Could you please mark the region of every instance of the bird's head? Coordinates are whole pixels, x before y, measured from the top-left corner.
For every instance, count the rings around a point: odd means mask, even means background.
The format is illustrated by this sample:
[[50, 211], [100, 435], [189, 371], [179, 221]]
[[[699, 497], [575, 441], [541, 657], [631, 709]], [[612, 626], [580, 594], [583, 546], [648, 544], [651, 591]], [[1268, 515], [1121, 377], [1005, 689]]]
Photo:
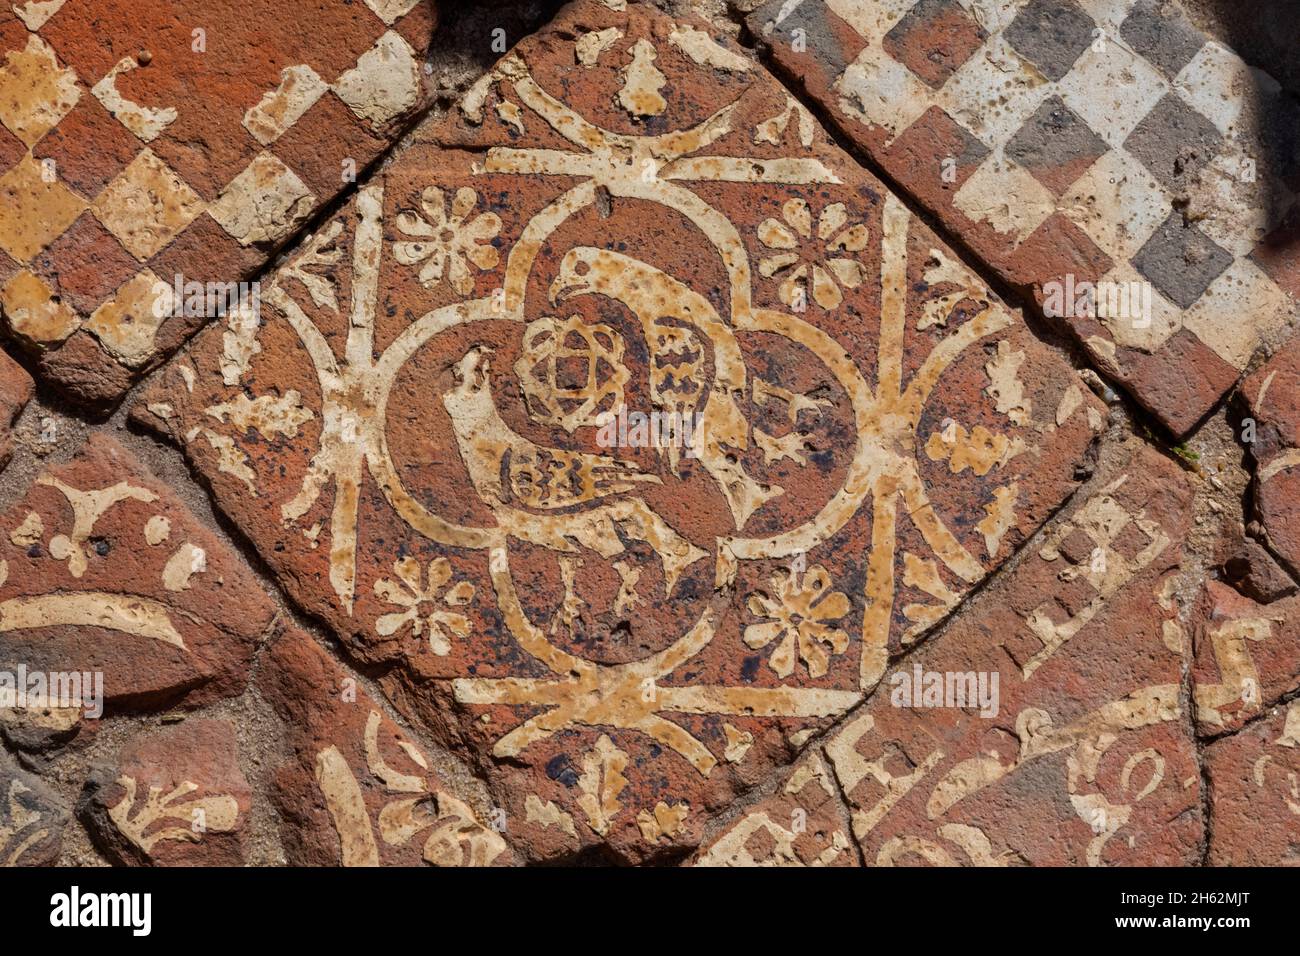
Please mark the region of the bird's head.
[[576, 247], [567, 252], [561, 261], [558, 274], [548, 291], [551, 304], [555, 305], [573, 296], [591, 293], [597, 288], [597, 283], [609, 270], [608, 253], [591, 247]]
[[485, 346], [477, 345], [469, 350], [462, 359], [453, 366], [453, 375], [456, 385], [455, 391], [460, 394], [467, 395], [479, 393], [489, 386], [489, 356], [493, 351]]

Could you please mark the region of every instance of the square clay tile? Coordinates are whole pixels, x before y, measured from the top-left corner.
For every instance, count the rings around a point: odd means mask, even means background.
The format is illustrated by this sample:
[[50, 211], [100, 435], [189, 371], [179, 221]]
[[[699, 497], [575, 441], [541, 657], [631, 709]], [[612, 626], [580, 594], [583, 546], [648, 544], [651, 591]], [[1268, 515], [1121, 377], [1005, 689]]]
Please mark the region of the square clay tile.
[[56, 865], [60, 857], [63, 833], [70, 821], [69, 809], [58, 795], [37, 776], [24, 772], [16, 761], [7, 754], [0, 754], [0, 797], [9, 815], [8, 825], [0, 830], [0, 863], [7, 867], [32, 866], [50, 867]]
[[[1245, 369], [1258, 350], [1249, 343], [1285, 341], [1291, 332], [1295, 317], [1294, 301], [1264, 277], [1259, 267], [1248, 259], [1237, 259], [1213, 281], [1204, 294], [1185, 315], [1183, 324], [1236, 369]], [[1246, 324], [1255, 334], [1249, 337], [1240, 336], [1240, 324]]]
[[[280, 835], [289, 863], [301, 866], [477, 866], [504, 865], [515, 860], [505, 838], [512, 829], [489, 825], [433, 771], [430, 758], [386, 715], [383, 706], [356, 685], [356, 681], [311, 636], [287, 627], [266, 652], [258, 676], [258, 688], [288, 729], [288, 756], [274, 775], [272, 799], [281, 812]], [[411, 815], [409, 808], [417, 804], [422, 809]]]
[[1267, 604], [1257, 603], [1219, 580], [1205, 580], [1202, 592], [1191, 613], [1195, 657], [1192, 675], [1197, 732], [1207, 737], [1237, 730], [1300, 689], [1300, 598], [1285, 597]]
[[[748, 17], [751, 33], [766, 40], [762, 50], [824, 108], [840, 129], [982, 260], [1042, 308], [1051, 286], [1137, 272], [1176, 310], [1190, 311], [1232, 261], [1250, 259], [1263, 265], [1243, 300], [1271, 303], [1279, 290], [1294, 298], [1300, 281], [1284, 224], [1300, 187], [1300, 108], [1271, 80], [1222, 44], [1207, 39], [1166, 0], [989, 0], [963, 5], [989, 34], [982, 46], [933, 89], [933, 68], [898, 46], [910, 23], [938, 5], [868, 0], [767, 0]], [[1270, 308], [1266, 321], [1218, 323], [1213, 349], [1185, 328], [1184, 318], [1165, 314], [1159, 326], [1115, 335], [1095, 317], [1043, 316], [1077, 336], [1094, 361], [1177, 434], [1184, 435], [1222, 399], [1234, 380], [1235, 361], [1282, 336]], [[793, 34], [786, 23], [833, 23], [837, 28]], [[1042, 123], [1041, 108], [1070, 120], [1064, 124]], [[1200, 324], [1211, 308], [1208, 302], [1191, 324]], [[959, 158], [985, 153], [978, 166]], [[972, 150], [957, 129], [979, 142]]]
[[[1230, 135], [1237, 129], [1252, 97], [1259, 94], [1276, 94], [1280, 87], [1271, 77], [1252, 69], [1235, 53], [1217, 42], [1212, 41], [1205, 44], [1174, 81], [1174, 88], [1182, 99], [1201, 115], [1209, 119], [1222, 135]], [[1234, 95], [1224, 95], [1225, 90], [1233, 91]]]
[[1030, 0], [1021, 9], [1003, 34], [1015, 50], [1032, 63], [1050, 80], [1059, 80], [1069, 72], [1080, 55], [1093, 41], [1096, 24], [1074, 0]]
[[[1003, 35], [994, 35], [987, 43], [981, 55], [968, 60], [935, 95], [934, 100], [992, 148], [1005, 145], [1037, 110], [1052, 91], [1032, 68], [1028, 68]], [[912, 112], [917, 106], [896, 107]]]
[[74, 332], [80, 324], [80, 320], [70, 307], [57, 296], [47, 283], [29, 271], [24, 269], [11, 278], [0, 291], [0, 306], [6, 329], [21, 340], [37, 348], [45, 348], [61, 342]]
[[[229, 282], [248, 278], [300, 226], [306, 214], [356, 182], [350, 171], [364, 172], [428, 102], [421, 67], [437, 19], [431, 0], [377, 0], [351, 3], [317, 0], [244, 0], [230, 9], [196, 0], [106, 0], [52, 3], [22, 4], [0, 19], [0, 280], [7, 281], [91, 205], [99, 221], [137, 261], [170, 282], [181, 267], [187, 279]], [[41, 354], [39, 375], [83, 403], [111, 403], [135, 380], [181, 345], [206, 319], [169, 317], [153, 338], [156, 352], [129, 367], [90, 331], [63, 343], [68, 355]], [[69, 301], [78, 322], [90, 316], [127, 276], [116, 268]], [[84, 261], [93, 251], [70, 240], [41, 267], [50, 278], [64, 267], [63, 252]], [[211, 206], [226, 228], [203, 212]]]
[[138, 264], [117, 239], [109, 233], [90, 211], [85, 211], [71, 227], [34, 259], [31, 265], [32, 270], [51, 284], [57, 295], [79, 314], [89, 314], [107, 296], [138, 269]]
[[1207, 862], [1213, 866], [1294, 867], [1300, 860], [1296, 850], [1298, 835], [1296, 820], [1300, 806], [1296, 794], [1300, 771], [1300, 701], [1292, 701], [1264, 712], [1259, 719], [1239, 732], [1211, 741], [1205, 748], [1205, 774], [1213, 793]]
[[1293, 338], [1262, 367], [1256, 370], [1242, 386], [1242, 393], [1256, 427], [1255, 441], [1249, 445], [1255, 465], [1255, 498], [1252, 511], [1263, 527], [1265, 542], [1293, 573], [1300, 572], [1300, 339]]
[[418, 102], [421, 88], [420, 64], [414, 50], [401, 34], [390, 30], [378, 39], [374, 47], [359, 58], [355, 66], [340, 76], [333, 84], [333, 89], [355, 114], [378, 129], [396, 117], [412, 110]]
[[1120, 38], [1133, 50], [1145, 60], [1155, 66], [1171, 81], [1187, 66], [1206, 43], [1206, 38], [1186, 17], [1177, 5], [1159, 0], [1139, 0], [1120, 27]]
[[[928, 644], [890, 670], [887, 694], [877, 694], [819, 747], [847, 799], [854, 835], [868, 865], [1193, 865], [1199, 862], [1204, 831], [1197, 750], [1182, 684], [1192, 651], [1171, 596], [1190, 522], [1191, 488], [1176, 466], [1151, 450], [1129, 445], [1106, 466], [1095, 485], [1052, 524], [1043, 542]], [[1077, 552], [1108, 548], [1112, 523], [1137, 523], [1147, 535], [1147, 544], [1129, 560], [1108, 558], [1108, 571], [1089, 577], [1090, 560], [1070, 565], [1057, 546], [1078, 531], [1089, 539]], [[960, 687], [950, 680], [960, 672], [974, 679]]]
[[331, 195], [349, 177], [362, 178], [366, 167], [382, 150], [384, 142], [331, 91], [319, 98], [288, 132], [276, 141], [275, 151], [317, 196]]
[[0, 122], [30, 147], [65, 117], [85, 92], [78, 87], [76, 73], [60, 64], [53, 48], [38, 36], [30, 35], [25, 49], [8, 51], [0, 68]]
[[1184, 309], [1192, 307], [1210, 285], [1234, 260], [1231, 254], [1219, 247], [1194, 224], [1187, 224], [1180, 213], [1174, 211], [1133, 258], [1134, 265], [1161, 293]]
[[932, 87], [941, 87], [948, 77], [982, 46], [988, 34], [957, 0], [920, 0], [885, 37], [884, 49]]
[[1195, 181], [1196, 174], [1213, 160], [1223, 147], [1221, 135], [1212, 122], [1174, 93], [1169, 93], [1143, 119], [1125, 141], [1125, 149], [1137, 159], [1169, 190], [1176, 192]]
[[175, 298], [171, 285], [146, 268], [127, 281], [86, 320], [83, 327], [96, 336], [110, 354], [129, 367], [138, 367], [153, 353], [156, 333], [166, 317], [172, 314]]
[[86, 202], [70, 191], [54, 175], [47, 175], [46, 168], [29, 155], [0, 178], [0, 247], [20, 263], [27, 263], [68, 229], [86, 207]]
[[256, 156], [241, 173], [232, 180], [208, 211], [227, 233], [244, 246], [256, 244], [272, 246], [295, 230], [308, 217], [316, 202], [315, 197], [299, 177], [272, 153], [263, 151]]
[[1012, 236], [1019, 240], [1028, 239], [1053, 213], [1057, 205], [1051, 192], [1019, 164], [1002, 156], [994, 155], [981, 164], [954, 196], [954, 205], [973, 221], [985, 223], [998, 233]]
[[[166, 728], [153, 735], [133, 735], [115, 758], [98, 761], [92, 768], [78, 802], [77, 813], [104, 854], [117, 866], [235, 866], [249, 863], [250, 817], [254, 795], [241, 769], [236, 726], [229, 721], [198, 717]], [[189, 826], [167, 825], [174, 820], [189, 821]]]
[[[705, 21], [671, 18], [653, 6], [580, 0], [501, 60], [454, 112], [430, 121], [261, 279], [261, 316], [230, 315], [210, 326], [141, 395], [133, 416], [174, 440], [295, 602], [331, 629], [348, 656], [384, 673], [378, 684], [402, 715], [440, 741], [471, 750], [523, 856], [540, 862], [600, 851], [630, 861], [680, 859], [710, 835], [720, 809], [794, 761], [802, 745], [878, 685], [890, 658], [921, 642], [1079, 486], [1075, 468], [1104, 426], [1104, 408], [1067, 364], [887, 187], [842, 151], [772, 77]], [[664, 408], [666, 403], [704, 417], [690, 451], [600, 434], [602, 410]], [[794, 607], [808, 608], [815, 627], [790, 626]]]
[[95, 200], [93, 208], [97, 217], [138, 260], [147, 260], [164, 247], [203, 211], [204, 203], [194, 190], [147, 147], [121, 172]]
[[173, 282], [178, 274], [184, 281], [215, 282], [226, 282], [247, 279], [263, 264], [264, 257], [259, 250], [242, 246], [223, 229], [212, 217], [209, 210], [196, 217], [192, 224], [150, 261], [150, 268], [169, 282]]
[[5, 515], [0, 554], [7, 575], [0, 585], [0, 604], [4, 609], [0, 657], [26, 661], [31, 671], [103, 671], [103, 701], [108, 712], [154, 712], [180, 705], [192, 706], [240, 694], [249, 681], [254, 650], [272, 622], [273, 605], [243, 561], [196, 518], [171, 489], [154, 477], [118, 441], [95, 433], [69, 462], [44, 468]]
[[1058, 93], [1068, 107], [1077, 114], [1112, 148], [1121, 147], [1134, 128], [1170, 89], [1169, 85], [1151, 65], [1119, 44], [1111, 43], [1100, 49], [1090, 48], [1081, 55], [1074, 68], [1057, 86]]
[[141, 143], [92, 96], [83, 96], [63, 120], [33, 146], [32, 153], [39, 160], [53, 160], [55, 174], [86, 199], [91, 200], [141, 151]]
[[1168, 198], [1164, 189], [1142, 165], [1129, 159], [1122, 150], [1114, 150], [1101, 157], [1067, 192], [1061, 201], [1071, 220], [1080, 225], [1101, 248], [1113, 257], [1127, 260], [1136, 254], [1168, 217]]
[[1056, 195], [1063, 193], [1101, 157], [1109, 151], [1107, 144], [1075, 113], [1057, 95], [1045, 101], [1006, 146], [1006, 155], [1028, 171]]

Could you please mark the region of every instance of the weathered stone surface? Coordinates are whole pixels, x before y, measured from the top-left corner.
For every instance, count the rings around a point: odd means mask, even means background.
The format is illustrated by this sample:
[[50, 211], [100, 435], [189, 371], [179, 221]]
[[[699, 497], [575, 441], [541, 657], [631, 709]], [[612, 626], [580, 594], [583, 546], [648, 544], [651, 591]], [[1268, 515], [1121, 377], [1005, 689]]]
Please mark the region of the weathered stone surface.
[[1300, 845], [1300, 701], [1293, 701], [1241, 731], [1210, 743], [1203, 753], [1212, 798], [1208, 864], [1215, 866], [1294, 866], [1300, 859], [1296, 846]]
[[[1096, 479], [1096, 487], [1049, 527], [1045, 542], [979, 598], [935, 640], [898, 665], [867, 706], [827, 743], [824, 751], [851, 805], [854, 831], [868, 865], [1186, 865], [1198, 862], [1202, 835], [1200, 780], [1188, 706], [1181, 686], [1186, 642], [1171, 594], [1187, 526], [1192, 491], [1175, 464], [1143, 448]], [[996, 715], [983, 716], [974, 695], [930, 698], [905, 696], [914, 686], [926, 687], [937, 673], [946, 684], [948, 674], [997, 677]]]
[[698, 852], [692, 861], [695, 866], [852, 866], [858, 864], [858, 855], [853, 845], [847, 809], [838, 796], [830, 768], [819, 753], [814, 752], [802, 761], [776, 792], [745, 812]]
[[51, 866], [59, 856], [62, 834], [70, 816], [56, 795], [36, 777], [22, 771], [7, 754], [0, 753], [0, 866]]
[[1264, 528], [1268, 543], [1294, 573], [1300, 573], [1300, 339], [1284, 348], [1244, 383], [1242, 389], [1251, 417], [1245, 437], [1255, 463], [1255, 511]]
[[[823, 727], [879, 682], [888, 658], [916, 641], [1035, 530], [1071, 490], [1105, 412], [1084, 386], [899, 200], [830, 144], [810, 116], [756, 65], [697, 23], [675, 22], [645, 6], [577, 2], [499, 63], [445, 123], [429, 127], [294, 254], [264, 290], [264, 322], [232, 318], [206, 331], [148, 392], [136, 414], [175, 438], [296, 601], [334, 627], [352, 656], [388, 669], [382, 683], [399, 707], [478, 760], [530, 855], [551, 858], [602, 845], [627, 860], [678, 853], [698, 845], [706, 820], [795, 754], [799, 734]], [[602, 432], [600, 413], [686, 414], [694, 433], [671, 449]], [[662, 806], [669, 824], [649, 840], [639, 820]]]
[[[1300, 284], [1299, 247], [1284, 222], [1300, 185], [1300, 106], [1272, 80], [1189, 24], [1174, 4], [1151, 0], [999, 0], [973, 5], [950, 0], [809, 0], [795, 4], [771, 0], [750, 15], [751, 30], [770, 44], [775, 62], [826, 107], [842, 130], [1012, 284], [1032, 291], [1042, 309], [1072, 331], [1098, 363], [1177, 433], [1187, 432], [1229, 390], [1258, 347], [1290, 335]], [[1149, 283], [1151, 308], [1074, 309], [1084, 283]]]
[[485, 825], [467, 803], [448, 790], [430, 770], [427, 758], [407, 740], [376, 703], [307, 634], [289, 629], [273, 644], [259, 674], [258, 685], [285, 722], [290, 758], [275, 775], [275, 801], [282, 815], [282, 838], [289, 864], [358, 866], [391, 865], [484, 866], [511, 863], [513, 856], [501, 834]]
[[11, 427], [34, 393], [34, 384], [27, 372], [7, 355], [0, 351], [0, 468], [8, 462], [12, 453]]
[[[84, 675], [83, 686], [99, 673], [108, 713], [181, 705], [194, 706], [236, 694], [245, 686], [256, 643], [271, 623], [273, 605], [244, 563], [191, 515], [180, 500], [113, 439], [94, 434], [74, 460], [43, 473], [4, 517], [0, 540], [0, 670]], [[80, 707], [60, 714], [73, 730]]]
[[1221, 572], [1225, 581], [1248, 598], [1263, 604], [1267, 604], [1296, 593], [1300, 586], [1258, 541], [1236, 534], [1223, 543]]
[[[197, 0], [48, 0], [0, 12], [0, 310], [8, 333], [39, 355], [42, 374], [82, 401], [111, 401], [192, 334], [213, 313], [190, 308], [171, 313], [173, 282], [235, 283], [249, 278], [307, 217], [355, 179], [426, 102], [419, 67], [434, 25], [432, 0], [371, 0], [365, 3], [259, 0], [216, 6]], [[299, 124], [318, 129], [324, 119], [329, 135], [306, 140], [294, 135]]]
[[1261, 605], [1218, 581], [1208, 581], [1193, 618], [1196, 655], [1193, 676], [1198, 733], [1215, 734], [1237, 728], [1275, 703], [1284, 695], [1300, 687], [1300, 596]]
[[192, 719], [155, 735], [132, 740], [113, 763], [94, 769], [78, 803], [78, 816], [85, 823], [97, 845], [118, 865], [239, 865], [245, 862], [243, 843], [253, 792], [241, 771], [234, 726], [225, 720]]

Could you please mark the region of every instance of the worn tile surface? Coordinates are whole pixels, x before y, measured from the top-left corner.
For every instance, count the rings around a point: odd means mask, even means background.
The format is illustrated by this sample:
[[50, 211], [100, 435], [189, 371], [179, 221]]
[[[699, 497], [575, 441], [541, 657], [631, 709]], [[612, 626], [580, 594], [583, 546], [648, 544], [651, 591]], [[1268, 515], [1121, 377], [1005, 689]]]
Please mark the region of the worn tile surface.
[[[241, 558], [215, 539], [164, 484], [147, 473], [115, 440], [97, 434], [72, 461], [41, 473], [5, 516], [0, 542], [0, 669], [12, 676], [20, 665], [33, 672], [102, 672], [106, 713], [149, 711], [177, 705], [194, 706], [242, 693], [256, 645], [272, 621], [273, 605]], [[68, 733], [80, 722], [80, 712], [66, 714]], [[8, 736], [13, 712], [7, 707], [2, 729]], [[63, 741], [67, 735], [53, 732], [45, 739]]]
[[1268, 544], [1294, 573], [1300, 570], [1300, 340], [1283, 349], [1244, 383], [1241, 390], [1247, 406], [1248, 418], [1243, 424], [1243, 433], [1255, 464], [1255, 487], [1254, 510], [1263, 527]]
[[1215, 866], [1295, 866], [1300, 859], [1297, 853], [1300, 836], [1300, 701], [1267, 710], [1261, 718], [1239, 733], [1211, 742], [1205, 749], [1206, 772], [1213, 795], [1208, 863]]
[[501, 865], [514, 860], [501, 830], [439, 781], [421, 750], [407, 740], [371, 697], [305, 633], [289, 629], [275, 641], [259, 673], [258, 684], [285, 724], [292, 757], [275, 771], [275, 800], [282, 815], [281, 831], [287, 862], [293, 865], [410, 866], [425, 863], [448, 867]]
[[63, 833], [69, 817], [68, 809], [62, 805], [56, 794], [37, 777], [22, 770], [11, 757], [0, 753], [0, 866], [48, 866], [57, 862]]
[[[752, 62], [696, 24], [590, 2], [575, 4], [497, 65], [445, 124], [427, 128], [339, 214], [294, 252], [266, 291], [263, 323], [233, 319], [206, 331], [142, 399], [137, 416], [174, 437], [297, 602], [329, 623], [356, 659], [393, 666], [382, 683], [401, 709], [476, 755], [532, 854], [542, 858], [600, 844], [631, 860], [695, 845], [709, 816], [794, 753], [798, 738], [848, 709], [879, 681], [888, 657], [910, 646], [1036, 529], [1071, 490], [1105, 413], [1087, 388], [895, 197], [830, 144], [810, 116]], [[695, 431], [677, 447], [608, 447], [600, 413], [619, 410], [689, 415]]]
[[[36, 0], [0, 6], [0, 415], [0, 865], [457, 867], [632, 864], [717, 867], [1295, 864], [1300, 676], [1300, 338], [1288, 338], [1300, 280], [1300, 106], [1162, 0], [732, 0], [730, 6], [623, 0], [453, 8], [436, 36], [430, 0], [241, 0], [235, 3]], [[257, 298], [239, 309], [179, 301], [160, 282], [232, 283], [258, 275]], [[1133, 300], [1093, 317], [1117, 282], [1152, 290], [1150, 323]]]
[[[1144, 448], [1099, 475], [1089, 493], [1073, 503], [1026, 559], [979, 598], [941, 636], [890, 672], [877, 695], [824, 745], [824, 753], [851, 807], [853, 831], [868, 865], [1187, 865], [1199, 862], [1202, 833], [1200, 777], [1182, 674], [1189, 645], [1171, 593], [1188, 524], [1191, 489], [1175, 464]], [[951, 675], [999, 679], [996, 714], [982, 709], [973, 683], [959, 698]]]
[[[771, 0], [750, 15], [750, 29], [770, 45], [774, 61], [826, 109], [845, 133], [1008, 281], [1032, 292], [1040, 307], [1073, 332], [1096, 362], [1175, 432], [1187, 432], [1229, 390], [1260, 345], [1283, 342], [1293, 328], [1300, 275], [1293, 231], [1285, 223], [1300, 184], [1300, 105], [1264, 73], [1250, 69], [1233, 51], [1199, 33], [1174, 3], [1161, 0], [888, 0]], [[1147, 284], [1150, 309], [1111, 296], [1099, 285], [1089, 310], [1083, 283], [1104, 283], [1118, 294], [1132, 282]]]
[[[245, 0], [236, 6], [150, 0], [50, 0], [5, 6], [0, 17], [0, 307], [7, 332], [38, 356], [44, 376], [87, 403], [118, 399], [130, 382], [169, 354], [205, 320], [164, 291], [176, 281], [226, 284], [248, 279], [305, 220], [365, 169], [425, 101], [419, 66], [434, 24], [431, 0], [370, 0], [359, 2]], [[329, 134], [304, 140], [295, 132], [325, 123]]]
[[93, 769], [77, 807], [94, 840], [115, 863], [122, 865], [241, 865], [244, 861], [241, 843], [252, 801], [251, 789], [240, 768], [235, 728], [230, 722], [194, 718], [152, 737], [130, 742], [113, 764], [106, 763]]
[[1217, 581], [1209, 581], [1194, 615], [1196, 657], [1193, 673], [1197, 731], [1211, 736], [1240, 728], [1244, 723], [1262, 713], [1300, 687], [1300, 599], [1290, 597], [1262, 605]]

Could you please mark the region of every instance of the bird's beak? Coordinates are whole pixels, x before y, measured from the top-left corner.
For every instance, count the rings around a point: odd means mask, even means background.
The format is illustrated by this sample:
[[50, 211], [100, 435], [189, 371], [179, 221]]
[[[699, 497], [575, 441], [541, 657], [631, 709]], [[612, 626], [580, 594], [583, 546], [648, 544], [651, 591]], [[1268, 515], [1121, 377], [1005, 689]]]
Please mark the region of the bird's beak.
[[562, 269], [560, 274], [551, 285], [548, 291], [549, 302], [554, 306], [558, 304], [582, 287], [583, 283], [577, 276]]
[[472, 384], [476, 387], [480, 387], [488, 381], [489, 363], [488, 355], [493, 354], [493, 350], [485, 346], [480, 346], [474, 354], [475, 360], [472, 370], [475, 374], [475, 378]]
[[492, 350], [484, 346], [475, 346], [455, 365], [454, 377], [457, 385], [462, 386], [467, 385], [480, 386], [487, 377], [488, 364], [487, 355], [491, 354]]

